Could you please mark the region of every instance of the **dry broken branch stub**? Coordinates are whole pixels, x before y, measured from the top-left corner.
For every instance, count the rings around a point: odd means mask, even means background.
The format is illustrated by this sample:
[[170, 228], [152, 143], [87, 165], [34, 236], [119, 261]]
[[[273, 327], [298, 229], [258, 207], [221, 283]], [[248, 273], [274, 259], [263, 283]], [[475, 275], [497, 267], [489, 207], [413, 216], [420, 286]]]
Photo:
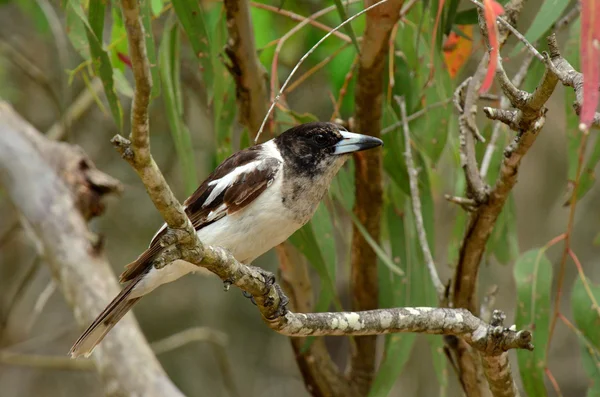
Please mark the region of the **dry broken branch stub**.
[[[82, 152], [68, 145], [49, 141], [22, 119], [6, 103], [0, 103], [0, 182], [24, 220], [26, 220], [38, 241], [44, 258], [80, 326], [87, 325], [112, 297], [117, 294], [118, 286], [110, 266], [102, 253], [90, 238], [90, 233], [83, 215], [90, 212], [78, 208], [79, 203], [86, 202], [77, 198], [78, 193], [87, 195], [86, 174], [93, 170], [91, 163], [87, 163], [87, 169], [80, 168]], [[121, 323], [105, 340], [93, 358], [95, 365], [101, 376], [107, 396], [133, 395], [156, 396], [182, 396], [163, 371], [132, 317], [127, 315]], [[113, 180], [109, 177], [101, 177], [96, 169], [96, 180]], [[99, 199], [110, 190], [101, 190], [96, 193]]]

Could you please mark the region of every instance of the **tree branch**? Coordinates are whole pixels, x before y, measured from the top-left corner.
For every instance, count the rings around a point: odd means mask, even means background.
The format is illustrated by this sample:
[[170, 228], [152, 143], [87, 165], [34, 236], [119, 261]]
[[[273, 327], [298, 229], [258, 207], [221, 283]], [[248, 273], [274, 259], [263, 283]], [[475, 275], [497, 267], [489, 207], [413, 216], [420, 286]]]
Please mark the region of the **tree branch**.
[[[572, 65], [564, 58], [560, 54], [556, 40], [556, 36], [553, 34], [547, 38], [550, 52], [550, 58], [545, 61], [548, 68], [554, 73], [564, 86], [570, 87], [574, 89], [576, 96], [576, 100], [573, 106], [577, 115], [579, 115], [581, 110], [581, 105], [583, 102], [583, 74], [574, 69]], [[600, 128], [600, 112], [596, 112], [592, 124], [595, 127]]]
[[260, 128], [262, 120], [268, 109], [267, 74], [256, 53], [254, 31], [250, 14], [248, 0], [224, 0], [229, 38], [225, 51], [232, 64], [229, 68], [235, 81], [236, 89], [236, 96], [239, 112], [239, 122], [248, 128], [251, 137], [255, 137]]
[[446, 289], [440, 279], [430, 250], [424, 225], [419, 194], [418, 183], [418, 174], [413, 160], [412, 153], [409, 126], [406, 111], [406, 104], [403, 97], [395, 97], [398, 103], [401, 111], [401, 116], [403, 124], [403, 131], [405, 143], [405, 158], [409, 179], [411, 195], [411, 200], [416, 227], [419, 240], [425, 263], [429, 271], [432, 282], [435, 288], [440, 302], [445, 299]]
[[[385, 76], [385, 61], [388, 50], [390, 33], [399, 18], [403, 0], [392, 0], [368, 12], [366, 18], [366, 26], [362, 42], [357, 75], [355, 99], [355, 126], [351, 127], [358, 133], [380, 137], [383, 93], [383, 80]], [[382, 151], [366, 151], [354, 155], [356, 196], [354, 212], [359, 221], [376, 242], [379, 238], [381, 213], [383, 201], [382, 172]], [[352, 309], [356, 311], [374, 309], [378, 306], [377, 256], [354, 224], [353, 227], [351, 269], [351, 283]], [[373, 378], [376, 356], [376, 337], [356, 338], [357, 350], [351, 357], [350, 378], [356, 385], [360, 394], [367, 394]], [[365, 7], [373, 5], [376, 1], [365, 1]]]
[[[61, 143], [48, 141], [23, 120], [5, 103], [0, 103], [0, 182], [10, 199], [30, 226], [38, 240], [44, 257], [67, 302], [71, 307], [79, 325], [84, 326], [93, 321], [94, 317], [118, 292], [118, 287], [110, 266], [101, 251], [98, 239], [90, 233], [86, 225], [86, 219], [99, 213], [102, 207], [99, 203], [103, 195], [115, 189], [114, 180], [96, 170], [80, 149]], [[154, 396], [182, 396], [163, 371], [136, 324], [132, 316], [126, 316], [99, 348], [99, 354], [94, 354], [94, 362], [102, 378], [109, 396], [135, 395]], [[79, 210], [87, 202], [90, 209]]]
[[[247, 127], [252, 137], [256, 136], [268, 108], [267, 77], [258, 57], [255, 47], [253, 27], [246, 0], [225, 0], [230, 40], [228, 46], [228, 55], [234, 67], [230, 69], [234, 76], [241, 123]], [[291, 343], [296, 355], [296, 360], [308, 390], [315, 396], [352, 396], [352, 391], [328, 353], [324, 341], [320, 339], [315, 340], [306, 352], [301, 353], [304, 339], [291, 339]], [[297, 253], [289, 243], [284, 243], [275, 248], [283, 277], [290, 281], [285, 284], [299, 310], [308, 312], [312, 310], [312, 289], [310, 279], [307, 274], [307, 260]]]

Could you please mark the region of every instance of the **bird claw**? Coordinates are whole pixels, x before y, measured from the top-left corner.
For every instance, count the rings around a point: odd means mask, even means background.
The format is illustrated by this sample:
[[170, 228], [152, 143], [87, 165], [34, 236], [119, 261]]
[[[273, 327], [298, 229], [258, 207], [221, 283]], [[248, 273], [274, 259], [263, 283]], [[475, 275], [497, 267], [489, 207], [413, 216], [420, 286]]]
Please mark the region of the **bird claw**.
[[242, 290], [242, 294], [247, 298], [253, 303], [253, 305], [257, 306], [257, 304], [253, 296], [249, 292]]

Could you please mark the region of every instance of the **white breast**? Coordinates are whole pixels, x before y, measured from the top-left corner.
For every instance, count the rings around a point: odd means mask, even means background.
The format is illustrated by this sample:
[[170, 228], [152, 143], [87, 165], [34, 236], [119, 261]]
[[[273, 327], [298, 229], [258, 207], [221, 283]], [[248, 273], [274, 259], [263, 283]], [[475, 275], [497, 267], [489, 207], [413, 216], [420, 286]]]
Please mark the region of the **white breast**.
[[[236, 213], [228, 215], [201, 229], [197, 233], [201, 241], [208, 245], [220, 246], [230, 251], [238, 261], [248, 264], [272, 248], [284, 241], [303, 225], [294, 219], [290, 210], [283, 206], [281, 193], [282, 183], [282, 170], [280, 170], [275, 178], [273, 183], [249, 205]], [[131, 298], [142, 296], [150, 292], [162, 284], [173, 281], [189, 273], [202, 269], [192, 264], [184, 261], [176, 261], [160, 269], [152, 268], [133, 290]]]

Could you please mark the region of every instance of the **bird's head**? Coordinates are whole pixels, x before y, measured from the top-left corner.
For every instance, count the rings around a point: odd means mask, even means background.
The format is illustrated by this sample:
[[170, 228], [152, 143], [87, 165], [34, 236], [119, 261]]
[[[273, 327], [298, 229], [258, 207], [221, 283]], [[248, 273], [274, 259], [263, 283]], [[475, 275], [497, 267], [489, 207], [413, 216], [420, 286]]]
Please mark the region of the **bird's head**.
[[336, 172], [343, 163], [353, 153], [381, 146], [383, 142], [378, 138], [349, 132], [343, 127], [335, 123], [323, 122], [312, 122], [296, 126], [286, 131], [276, 138], [275, 142], [285, 161], [301, 173], [313, 173], [326, 172], [332, 170]]

